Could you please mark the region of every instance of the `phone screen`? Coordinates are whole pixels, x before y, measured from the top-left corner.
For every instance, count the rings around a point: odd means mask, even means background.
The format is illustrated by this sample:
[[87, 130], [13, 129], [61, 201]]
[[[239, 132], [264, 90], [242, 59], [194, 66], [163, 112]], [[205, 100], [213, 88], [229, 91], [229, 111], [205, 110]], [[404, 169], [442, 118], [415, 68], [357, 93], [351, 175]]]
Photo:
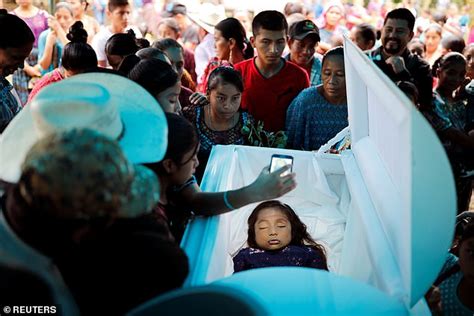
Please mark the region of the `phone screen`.
[[293, 159], [293, 157], [284, 155], [273, 155], [271, 159], [270, 172], [273, 172], [287, 165], [290, 165], [290, 169], [281, 174], [281, 176], [284, 176], [291, 173], [292, 169]]

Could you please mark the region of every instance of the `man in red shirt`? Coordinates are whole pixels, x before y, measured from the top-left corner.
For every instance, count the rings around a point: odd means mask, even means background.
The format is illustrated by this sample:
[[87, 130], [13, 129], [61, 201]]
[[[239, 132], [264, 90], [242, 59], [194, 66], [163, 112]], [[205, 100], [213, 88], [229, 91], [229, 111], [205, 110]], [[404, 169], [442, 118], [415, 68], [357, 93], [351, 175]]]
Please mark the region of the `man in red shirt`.
[[306, 71], [281, 57], [286, 44], [288, 25], [283, 14], [277, 11], [261, 11], [252, 22], [253, 35], [250, 39], [252, 45], [257, 51], [257, 57], [243, 61], [235, 65], [235, 69], [241, 73], [244, 81], [244, 91], [242, 97], [242, 108], [250, 113], [256, 120], [264, 121], [264, 129], [270, 131], [284, 130], [285, 125], [286, 111], [292, 100], [305, 88], [309, 87], [309, 79]]

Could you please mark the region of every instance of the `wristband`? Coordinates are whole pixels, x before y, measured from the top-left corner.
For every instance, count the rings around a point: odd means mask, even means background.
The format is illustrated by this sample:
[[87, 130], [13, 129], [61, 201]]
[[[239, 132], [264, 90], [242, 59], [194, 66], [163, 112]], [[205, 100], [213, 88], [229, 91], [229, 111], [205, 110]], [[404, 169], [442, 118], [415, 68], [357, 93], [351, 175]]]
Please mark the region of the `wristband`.
[[226, 207], [231, 210], [235, 210], [235, 209], [231, 204], [229, 201], [227, 196], [229, 191], [225, 191], [223, 195], [223, 199]]

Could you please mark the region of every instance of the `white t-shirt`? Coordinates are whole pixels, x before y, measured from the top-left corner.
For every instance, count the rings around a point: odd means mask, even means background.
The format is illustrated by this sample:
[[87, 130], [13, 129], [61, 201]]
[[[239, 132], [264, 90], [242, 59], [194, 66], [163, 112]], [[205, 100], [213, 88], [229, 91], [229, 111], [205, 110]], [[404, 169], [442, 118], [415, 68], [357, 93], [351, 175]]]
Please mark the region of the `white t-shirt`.
[[196, 48], [194, 53], [195, 61], [195, 70], [197, 75], [197, 79], [198, 83], [202, 83], [203, 79], [202, 76], [211, 58], [215, 57], [215, 44], [213, 35], [209, 33], [205, 36], [201, 42]]
[[[106, 61], [106, 68], [110, 68], [105, 51], [106, 43], [111, 36], [114, 35], [108, 26], [102, 26], [100, 30], [93, 38], [91, 45], [96, 53], [98, 61]], [[137, 38], [141, 38], [142, 34], [138, 28], [134, 26], [129, 26], [126, 30], [132, 29], [134, 31]]]

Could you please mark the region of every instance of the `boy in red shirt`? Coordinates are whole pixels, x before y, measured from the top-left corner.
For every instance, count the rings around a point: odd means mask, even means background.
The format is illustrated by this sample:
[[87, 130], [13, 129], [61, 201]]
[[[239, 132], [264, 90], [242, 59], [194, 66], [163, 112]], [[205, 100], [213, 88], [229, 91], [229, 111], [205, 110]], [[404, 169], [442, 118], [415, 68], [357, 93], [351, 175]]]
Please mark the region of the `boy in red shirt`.
[[257, 57], [243, 61], [235, 65], [235, 69], [241, 73], [244, 81], [244, 91], [242, 97], [242, 108], [250, 113], [256, 120], [264, 121], [264, 130], [273, 131], [283, 130], [285, 126], [286, 111], [292, 100], [305, 88], [309, 87], [309, 79], [305, 70], [281, 57], [286, 44], [288, 25], [284, 15], [277, 11], [262, 11], [252, 20], [252, 27], [253, 35], [250, 39], [252, 45], [257, 51]]

